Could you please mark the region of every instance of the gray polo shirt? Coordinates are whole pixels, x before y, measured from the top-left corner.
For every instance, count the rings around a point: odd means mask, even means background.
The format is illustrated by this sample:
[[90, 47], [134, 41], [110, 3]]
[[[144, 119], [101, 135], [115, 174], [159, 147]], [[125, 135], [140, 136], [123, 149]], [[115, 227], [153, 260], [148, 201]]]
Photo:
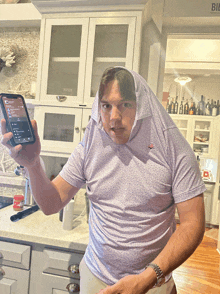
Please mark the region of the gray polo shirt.
[[98, 94], [95, 99], [92, 111], [92, 117], [87, 127], [83, 140], [73, 152], [60, 174], [62, 178], [72, 185], [79, 188], [86, 184], [87, 193], [91, 203], [89, 226], [89, 241], [84, 258], [87, 265], [94, 275], [110, 286], [123, 277], [130, 274], [138, 274], [142, 272], [147, 264], [153, 260], [162, 250], [175, 230], [175, 204], [192, 198], [204, 192], [205, 186], [202, 181], [196, 159], [193, 151], [142, 77], [130, 70], [134, 78], [136, 91], [137, 107], [135, 120], [129, 140], [126, 144], [120, 145], [115, 144], [104, 130], [101, 121]]

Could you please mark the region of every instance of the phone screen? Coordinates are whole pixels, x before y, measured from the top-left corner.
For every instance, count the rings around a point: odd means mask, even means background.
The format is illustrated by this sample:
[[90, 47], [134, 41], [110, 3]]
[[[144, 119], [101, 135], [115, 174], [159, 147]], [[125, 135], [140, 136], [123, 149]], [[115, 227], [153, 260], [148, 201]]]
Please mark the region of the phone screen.
[[35, 141], [32, 129], [32, 127], [28, 118], [28, 115], [25, 108], [23, 100], [21, 97], [11, 98], [8, 97], [3, 94], [2, 96], [2, 100], [5, 110], [7, 116], [8, 124], [10, 124], [10, 127], [13, 134], [13, 137], [15, 144], [19, 144], [32, 143]]

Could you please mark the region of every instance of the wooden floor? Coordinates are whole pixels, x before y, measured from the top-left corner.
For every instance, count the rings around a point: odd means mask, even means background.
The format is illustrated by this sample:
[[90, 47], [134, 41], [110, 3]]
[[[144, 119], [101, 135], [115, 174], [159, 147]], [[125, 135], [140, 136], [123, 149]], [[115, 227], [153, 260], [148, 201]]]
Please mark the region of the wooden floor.
[[202, 242], [191, 257], [183, 264], [177, 269], [173, 273], [173, 277], [176, 284], [178, 294], [195, 294], [200, 293], [209, 294], [220, 294], [220, 275], [219, 271], [220, 265], [220, 255], [217, 251], [217, 241], [205, 236]]

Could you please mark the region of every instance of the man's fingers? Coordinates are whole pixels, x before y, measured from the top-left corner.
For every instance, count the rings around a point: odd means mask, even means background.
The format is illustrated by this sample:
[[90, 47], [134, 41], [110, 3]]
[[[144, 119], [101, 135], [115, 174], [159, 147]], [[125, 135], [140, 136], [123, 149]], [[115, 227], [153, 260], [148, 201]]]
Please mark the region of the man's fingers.
[[7, 133], [6, 124], [6, 123], [5, 119], [2, 119], [1, 122], [1, 131], [3, 135], [6, 133]]
[[10, 146], [8, 143], [8, 142], [13, 136], [14, 135], [10, 132], [8, 133], [6, 133], [4, 134], [2, 139], [1, 142], [3, 145], [9, 148]]

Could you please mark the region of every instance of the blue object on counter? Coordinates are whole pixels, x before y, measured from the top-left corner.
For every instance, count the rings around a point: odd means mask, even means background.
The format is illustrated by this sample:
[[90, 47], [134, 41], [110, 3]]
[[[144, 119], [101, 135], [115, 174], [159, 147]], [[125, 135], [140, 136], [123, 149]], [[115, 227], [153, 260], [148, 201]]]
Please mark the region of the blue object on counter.
[[39, 206], [37, 205], [36, 205], [32, 206], [32, 207], [25, 210], [21, 211], [16, 214], [11, 216], [10, 218], [11, 222], [12, 220], [13, 222], [23, 218], [37, 211], [38, 209], [39, 211]]

